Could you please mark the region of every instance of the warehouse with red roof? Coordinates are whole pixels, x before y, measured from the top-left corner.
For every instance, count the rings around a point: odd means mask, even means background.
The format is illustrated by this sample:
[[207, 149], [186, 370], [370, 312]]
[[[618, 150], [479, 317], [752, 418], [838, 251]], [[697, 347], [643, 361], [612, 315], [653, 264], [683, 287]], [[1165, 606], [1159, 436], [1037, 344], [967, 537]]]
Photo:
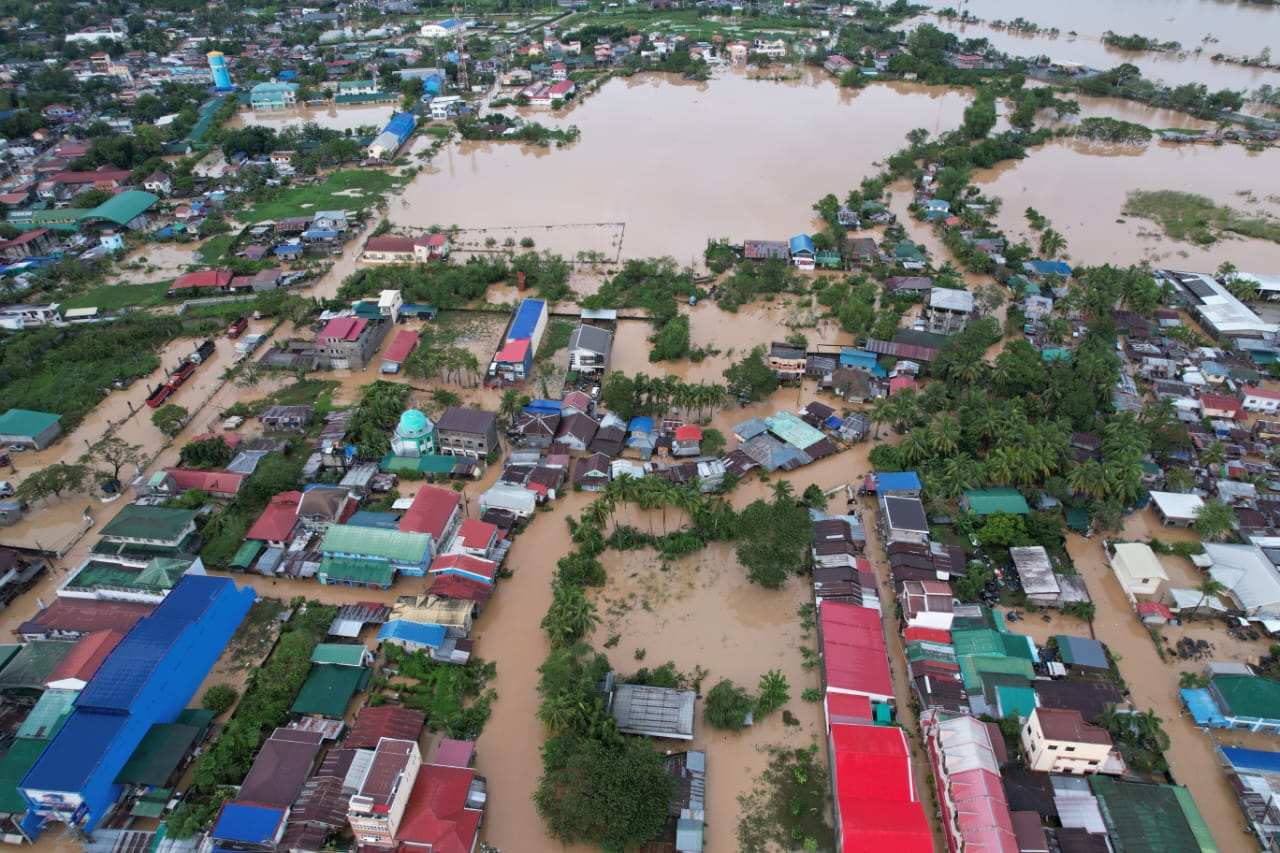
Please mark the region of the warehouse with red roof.
[[827, 693], [840, 693], [866, 696], [872, 701], [892, 704], [895, 698], [879, 611], [855, 605], [822, 600], [819, 611], [819, 627], [821, 638], [824, 681]]

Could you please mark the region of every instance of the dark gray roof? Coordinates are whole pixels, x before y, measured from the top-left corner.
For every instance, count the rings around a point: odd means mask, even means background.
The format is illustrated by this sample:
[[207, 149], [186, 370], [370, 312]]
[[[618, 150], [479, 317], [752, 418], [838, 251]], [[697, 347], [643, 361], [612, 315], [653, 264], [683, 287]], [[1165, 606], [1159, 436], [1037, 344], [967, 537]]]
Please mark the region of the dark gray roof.
[[613, 336], [609, 331], [598, 327], [587, 325], [579, 325], [571, 335], [568, 346], [570, 350], [581, 348], [604, 355], [609, 355]]
[[437, 423], [437, 429], [442, 430], [479, 434], [485, 434], [492, 428], [497, 416], [492, 412], [479, 409], [455, 407], [451, 407], [446, 410]]

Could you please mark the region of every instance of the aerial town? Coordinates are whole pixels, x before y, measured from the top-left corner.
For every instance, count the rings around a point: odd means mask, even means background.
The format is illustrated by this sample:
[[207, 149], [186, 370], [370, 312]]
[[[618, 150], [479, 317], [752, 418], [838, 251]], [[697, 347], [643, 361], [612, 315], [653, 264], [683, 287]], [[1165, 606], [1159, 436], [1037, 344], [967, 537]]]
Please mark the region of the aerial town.
[[430, 853], [878, 851], [901, 853], [1280, 853], [1280, 167], [1280, 80], [1267, 43], [1280, 11], [1264, 0], [1068, 4], [634, 0], [268, 2], [264, 4], [47, 0], [0, 10], [0, 646], [0, 842], [62, 853]]

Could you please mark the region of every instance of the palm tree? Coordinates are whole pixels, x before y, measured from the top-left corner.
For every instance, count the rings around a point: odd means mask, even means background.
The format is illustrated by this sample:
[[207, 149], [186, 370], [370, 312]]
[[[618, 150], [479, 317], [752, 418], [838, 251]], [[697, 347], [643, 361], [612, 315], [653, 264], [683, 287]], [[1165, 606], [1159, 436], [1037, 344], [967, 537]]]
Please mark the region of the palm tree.
[[922, 462], [930, 456], [930, 439], [925, 430], [917, 429], [906, 435], [899, 446], [899, 452], [902, 460], [905, 464], [913, 466]]
[[513, 388], [509, 388], [503, 391], [499, 407], [499, 416], [514, 425], [517, 416], [521, 410], [521, 396], [518, 389]]
[[587, 598], [582, 587], [574, 585], [562, 585], [557, 587], [550, 607], [542, 622], [542, 628], [548, 632], [553, 648], [564, 648], [589, 634], [600, 622], [594, 602]]
[[973, 487], [978, 481], [978, 472], [976, 463], [970, 457], [962, 455], [949, 456], [943, 461], [938, 479], [938, 484], [943, 494], [947, 499], [956, 500], [965, 489]]
[[1214, 441], [1200, 451], [1199, 456], [1200, 461], [1207, 467], [1221, 465], [1226, 459], [1226, 447], [1224, 443], [1220, 441]]
[[948, 413], [942, 415], [936, 419], [929, 432], [929, 442], [932, 448], [939, 456], [950, 456], [957, 452], [962, 435], [962, 431], [959, 420], [953, 415]]
[[1193, 611], [1192, 616], [1198, 614], [1199, 609], [1209, 597], [1216, 597], [1226, 592], [1227, 588], [1224, 584], [1209, 576], [1205, 576], [1196, 588], [1201, 595]]
[[892, 420], [892, 398], [885, 396], [880, 396], [874, 400], [868, 413], [868, 418], [875, 426], [873, 438], [878, 439], [880, 425], [888, 423]]
[[1183, 493], [1189, 493], [1194, 486], [1194, 478], [1190, 472], [1185, 468], [1179, 467], [1175, 467], [1165, 471], [1165, 488], [1172, 492]]
[[538, 718], [552, 735], [558, 734], [568, 728], [578, 714], [578, 702], [571, 692], [560, 692], [546, 697], [541, 704], [537, 713]]
[[890, 412], [894, 431], [901, 434], [919, 419], [919, 407], [917, 395], [910, 389], [906, 389], [890, 397]]
[[1052, 259], [1066, 249], [1067, 242], [1064, 236], [1052, 228], [1047, 228], [1041, 233], [1040, 244], [1040, 253], [1047, 258]]
[[690, 482], [684, 484], [675, 491], [673, 502], [680, 511], [680, 521], [678, 528], [683, 527], [686, 516], [691, 518], [703, 501], [702, 496], [696, 483]]
[[1073, 467], [1067, 474], [1067, 483], [1074, 493], [1095, 499], [1100, 499], [1106, 494], [1107, 486], [1106, 475], [1100, 463], [1090, 458], [1082, 465]]
[[1193, 527], [1204, 539], [1217, 542], [1224, 541], [1231, 537], [1236, 519], [1232, 508], [1217, 500], [1209, 500], [1196, 510], [1196, 517]]
[[789, 503], [794, 503], [794, 488], [791, 482], [786, 479], [778, 479], [773, 482], [771, 486], [775, 505], [781, 505]]

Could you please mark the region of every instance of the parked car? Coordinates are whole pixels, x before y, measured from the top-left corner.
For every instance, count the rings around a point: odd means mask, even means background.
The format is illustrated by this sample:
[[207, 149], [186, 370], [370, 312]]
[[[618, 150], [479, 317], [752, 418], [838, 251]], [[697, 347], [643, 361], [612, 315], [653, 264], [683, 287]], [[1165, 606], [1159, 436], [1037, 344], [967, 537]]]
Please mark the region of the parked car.
[[28, 449], [25, 445], [17, 444], [10, 444], [7, 449], [11, 452], [22, 452]]

